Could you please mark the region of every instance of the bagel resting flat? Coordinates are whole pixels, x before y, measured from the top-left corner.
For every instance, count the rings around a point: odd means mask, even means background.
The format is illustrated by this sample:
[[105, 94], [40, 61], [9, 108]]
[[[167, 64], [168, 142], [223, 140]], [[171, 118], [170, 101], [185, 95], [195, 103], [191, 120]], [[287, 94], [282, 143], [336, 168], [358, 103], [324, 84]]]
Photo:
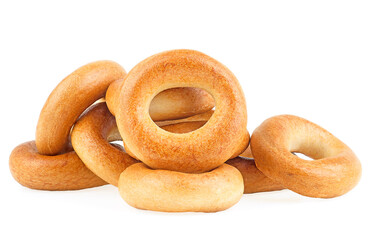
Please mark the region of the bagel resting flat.
[[[199, 52], [190, 50], [175, 50], [158, 54], [146, 59], [134, 67], [127, 75], [119, 96], [118, 110], [116, 114], [118, 128], [125, 144], [136, 157], [152, 168], [163, 169], [186, 172], [205, 172], [221, 165], [240, 149], [246, 149], [249, 141], [246, 132], [247, 116], [245, 99], [241, 88], [236, 78], [225, 66], [208, 56]], [[165, 131], [157, 127], [148, 114], [150, 104], [153, 98], [161, 91], [176, 87], [192, 87], [204, 89], [212, 95], [216, 103], [216, 110], [207, 123], [198, 130], [183, 134], [176, 134]], [[240, 147], [243, 142], [244, 146]]]
[[[315, 124], [302, 118], [290, 115], [281, 115], [267, 119], [254, 131], [251, 141], [251, 148], [257, 167], [267, 176], [287, 188], [300, 194], [311, 197], [328, 198], [339, 196], [344, 194], [353, 188], [359, 181], [361, 174], [361, 165], [357, 157], [350, 148], [326, 130]], [[313, 161], [302, 159], [292, 154], [292, 152], [298, 152], [306, 155], [314, 159]]]
[[137, 163], [129, 167], [121, 173], [119, 181], [119, 191], [122, 198], [130, 205], [137, 208], [156, 211], [173, 212], [214, 212], [224, 210], [232, 206], [238, 202], [242, 196], [243, 192], [243, 180], [239, 171], [230, 165], [224, 164], [209, 172], [197, 174], [184, 173], [165, 170], [155, 170], [151, 169], [142, 163]]
[[98, 177], [86, 167], [75, 152], [71, 150], [65, 153], [59, 155], [53, 156], [42, 155], [37, 152], [35, 141], [31, 141], [18, 145], [12, 152], [9, 158], [9, 165], [13, 178], [22, 185], [29, 188], [41, 190], [76, 190], [104, 185], [108, 183]]

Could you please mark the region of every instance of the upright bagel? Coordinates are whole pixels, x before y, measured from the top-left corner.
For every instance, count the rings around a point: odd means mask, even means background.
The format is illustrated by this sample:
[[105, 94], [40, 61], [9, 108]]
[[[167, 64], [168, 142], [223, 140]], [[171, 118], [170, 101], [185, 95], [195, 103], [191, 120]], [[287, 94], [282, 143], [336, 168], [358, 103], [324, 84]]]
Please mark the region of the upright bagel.
[[[190, 50], [175, 50], [158, 54], [146, 59], [134, 67], [128, 74], [119, 96], [118, 110], [116, 114], [118, 127], [126, 145], [132, 153], [150, 167], [185, 172], [204, 172], [219, 166], [231, 157], [241, 146], [241, 142], [245, 142], [244, 150], [248, 143], [246, 133], [247, 116], [245, 99], [241, 88], [235, 76], [225, 66], [208, 56], [199, 52]], [[148, 114], [151, 101], [159, 92], [176, 87], [191, 87], [204, 89], [212, 95], [216, 104], [216, 110], [208, 122], [201, 128], [185, 134], [178, 134], [167, 132], [157, 127]]]
[[35, 140], [18, 145], [12, 152], [9, 159], [9, 167], [14, 179], [22, 185], [32, 189], [47, 190], [75, 190], [99, 186], [107, 184], [105, 181], [98, 177], [85, 166], [76, 153], [72, 151], [56, 156], [47, 156], [39, 154], [36, 149]]
[[65, 78], [52, 92], [48, 98], [40, 114], [36, 132], [36, 145], [39, 153], [46, 155], [53, 155], [61, 153], [67, 145], [68, 141], [68, 137], [72, 126], [83, 111], [97, 100], [104, 96], [109, 85], [114, 81], [125, 76], [127, 72], [118, 64], [111, 61], [97, 61], [81, 67]]
[[114, 116], [110, 113], [105, 103], [98, 103], [89, 108], [81, 117], [74, 126], [71, 135], [72, 146], [81, 159], [90, 170], [110, 184], [117, 186], [118, 184], [119, 175], [130, 165], [139, 162], [123, 151], [112, 146], [109, 142], [110, 141], [122, 140], [118, 132]]
[[245, 152], [238, 157], [227, 161], [226, 163], [238, 169], [243, 177], [244, 183], [244, 194], [261, 192], [281, 190], [285, 188], [269, 178], [262, 173], [256, 166], [249, 147]]
[[230, 165], [224, 164], [210, 172], [195, 174], [184, 173], [165, 170], [152, 170], [142, 163], [137, 163], [129, 167], [120, 175], [119, 184], [119, 190], [122, 197], [128, 204], [136, 208], [156, 211], [175, 212], [214, 212], [224, 210], [232, 206], [238, 202], [243, 193], [243, 180], [239, 171]]
[[[270, 118], [266, 120], [254, 131], [251, 141], [251, 148], [257, 166], [265, 175], [281, 184], [285, 187], [300, 194], [311, 197], [329, 198], [339, 196], [351, 190], [359, 181], [361, 174], [361, 165], [358, 159], [351, 149], [329, 132], [317, 125], [302, 118], [290, 115], [282, 115]], [[300, 152], [316, 160], [310, 161], [302, 159], [292, 154], [292, 152]]]
[[[153, 121], [159, 121], [177, 119], [188, 117], [206, 112], [214, 107], [214, 99], [204, 90], [196, 88], [172, 88], [159, 93], [152, 101], [149, 108], [149, 114]], [[116, 110], [119, 100], [120, 91], [126, 79], [121, 79], [112, 83], [107, 90], [106, 97], [107, 105], [112, 114], [115, 115]]]

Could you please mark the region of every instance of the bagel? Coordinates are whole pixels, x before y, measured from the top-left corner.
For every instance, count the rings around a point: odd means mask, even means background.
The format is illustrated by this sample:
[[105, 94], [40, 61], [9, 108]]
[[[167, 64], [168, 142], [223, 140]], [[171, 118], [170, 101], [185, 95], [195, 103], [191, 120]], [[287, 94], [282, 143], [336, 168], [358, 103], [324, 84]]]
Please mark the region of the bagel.
[[123, 151], [112, 146], [108, 141], [114, 141], [121, 140], [121, 137], [118, 132], [114, 116], [110, 113], [105, 103], [99, 103], [90, 107], [81, 117], [74, 126], [71, 135], [71, 140], [73, 148], [81, 159], [90, 170], [110, 184], [117, 186], [119, 177], [122, 171], [132, 164], [139, 162]]
[[285, 189], [281, 185], [267, 177], [256, 167], [255, 162], [251, 153], [250, 146], [247, 150], [238, 157], [227, 161], [226, 163], [238, 169], [243, 177], [244, 183], [244, 194], [280, 190]]
[[68, 76], [62, 81], [58, 85], [52, 92], [48, 98], [40, 114], [36, 131], [36, 145], [39, 153], [45, 155], [53, 155], [58, 154], [64, 151], [67, 145], [71, 128], [83, 111], [97, 100], [104, 96], [109, 85], [114, 81], [125, 76], [127, 72], [118, 64], [111, 61], [97, 61], [81, 67]]
[[[299, 117], [290, 115], [281, 115], [267, 119], [254, 131], [251, 141], [251, 148], [257, 167], [261, 171], [267, 176], [285, 187], [304, 196], [320, 198], [329, 198], [342, 195], [351, 190], [359, 181], [361, 174], [361, 165], [357, 157], [350, 148], [326, 130], [315, 124], [309, 121]], [[306, 155], [316, 160], [313, 161], [307, 160], [299, 158], [291, 152], [298, 152]]]
[[29, 188], [41, 190], [76, 190], [104, 185], [108, 183], [98, 177], [86, 167], [75, 152], [71, 151], [55, 156], [48, 156], [39, 154], [36, 147], [35, 140], [18, 145], [12, 152], [9, 159], [9, 165], [13, 178], [22, 185]]
[[[124, 142], [128, 149], [142, 161], [150, 167], [156, 169], [162, 169], [192, 173], [198, 173], [208, 171], [219, 166], [229, 159], [236, 151], [247, 148], [249, 138], [246, 134], [247, 115], [244, 94], [235, 76], [223, 65], [205, 54], [191, 50], [175, 50], [158, 54], [146, 59], [134, 67], [125, 78], [125, 83], [120, 91], [118, 107], [121, 111], [116, 111], [117, 125]], [[176, 87], [191, 87], [204, 89], [212, 95], [216, 103], [216, 110], [207, 123], [202, 127], [192, 132], [181, 134], [170, 133], [157, 127], [148, 114], [151, 101], [159, 92]]]
[[132, 165], [121, 173], [119, 181], [119, 191], [122, 198], [130, 205], [136, 208], [155, 211], [174, 212], [214, 212], [224, 210], [232, 206], [238, 202], [243, 193], [243, 180], [239, 171], [230, 165], [224, 164], [209, 172], [198, 174], [194, 174], [184, 173], [166, 170], [155, 170], [151, 169], [142, 163], [138, 163]]
[[[212, 109], [214, 106], [214, 99], [204, 90], [196, 88], [173, 88], [164, 91], [155, 96], [150, 104], [149, 113], [153, 121], [157, 121], [177, 119], [188, 117], [205, 112]], [[126, 79], [121, 79], [112, 83], [107, 90], [106, 97], [107, 105], [112, 114], [115, 115], [115, 113], [119, 99], [119, 93]]]

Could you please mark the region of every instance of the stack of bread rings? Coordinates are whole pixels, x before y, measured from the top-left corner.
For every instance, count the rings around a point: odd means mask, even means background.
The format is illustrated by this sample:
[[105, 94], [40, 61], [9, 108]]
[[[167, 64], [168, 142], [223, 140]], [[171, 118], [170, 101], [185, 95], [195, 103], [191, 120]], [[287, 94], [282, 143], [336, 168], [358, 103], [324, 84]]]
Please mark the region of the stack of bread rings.
[[[266, 119], [250, 136], [247, 130], [247, 112], [244, 94], [238, 81], [231, 71], [213, 58], [195, 50], [173, 50], [154, 55], [140, 62], [128, 73], [117, 63], [110, 61], [99, 61], [88, 64], [78, 69], [61, 81], [48, 98], [41, 111], [36, 130], [36, 140], [21, 144], [12, 151], [9, 162], [11, 172], [16, 181], [29, 188], [43, 190], [75, 190], [100, 186], [108, 183], [118, 187], [120, 195], [129, 205], [141, 209], [170, 212], [214, 212], [224, 210], [236, 204], [243, 194], [288, 189], [305, 196], [317, 198], [330, 198], [342, 195], [351, 190], [359, 181], [361, 174], [361, 163], [349, 147], [323, 128], [302, 118], [291, 115], [281, 115]], [[293, 153], [301, 153], [311, 157], [314, 161], [302, 159]]]

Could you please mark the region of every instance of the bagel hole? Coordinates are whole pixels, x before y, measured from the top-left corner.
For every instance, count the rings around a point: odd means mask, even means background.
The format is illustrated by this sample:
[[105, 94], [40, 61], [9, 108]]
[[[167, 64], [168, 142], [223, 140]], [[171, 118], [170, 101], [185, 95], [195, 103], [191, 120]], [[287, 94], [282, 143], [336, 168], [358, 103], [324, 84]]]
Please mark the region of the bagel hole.
[[125, 150], [123, 143], [121, 140], [117, 140], [115, 141], [110, 141], [109, 143], [120, 150]]
[[200, 88], [180, 87], [178, 88], [172, 88], [164, 90], [155, 96], [150, 104], [149, 113], [153, 121], [162, 129], [169, 132], [179, 134], [188, 133], [197, 130], [206, 124], [213, 114], [215, 109], [215, 105], [213, 97], [207, 92]]
[[298, 152], [293, 152], [291, 153], [304, 160], [306, 160], [310, 161], [314, 160], [314, 159], [302, 153]]

